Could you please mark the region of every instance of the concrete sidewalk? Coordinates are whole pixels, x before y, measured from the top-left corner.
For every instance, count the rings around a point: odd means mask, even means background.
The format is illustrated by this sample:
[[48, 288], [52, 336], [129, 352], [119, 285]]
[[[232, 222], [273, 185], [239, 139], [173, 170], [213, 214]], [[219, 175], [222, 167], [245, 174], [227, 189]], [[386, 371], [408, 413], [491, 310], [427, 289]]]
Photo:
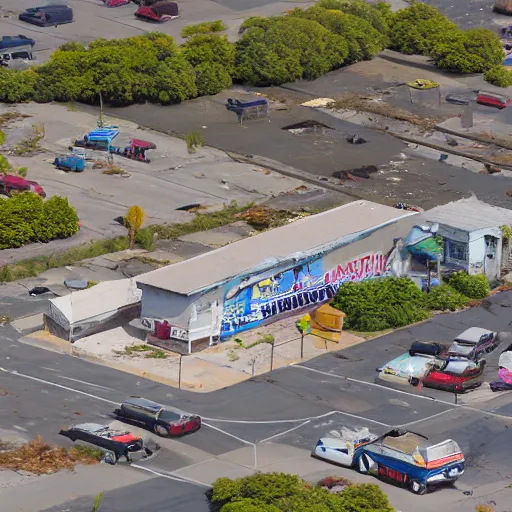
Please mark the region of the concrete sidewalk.
[[[308, 360], [329, 351], [338, 351], [365, 341], [365, 339], [349, 333], [343, 333], [339, 342], [334, 342], [312, 335], [305, 336], [303, 342], [295, 326], [295, 316], [243, 334], [244, 347], [230, 340], [181, 358], [181, 371], [180, 370], [180, 355], [170, 352], [164, 352], [151, 345], [146, 345], [142, 338], [135, 336], [133, 329], [120, 327], [84, 338], [71, 344], [44, 331], [38, 331], [21, 338], [20, 342], [53, 351], [70, 354], [83, 359], [171, 386], [184, 388], [198, 392], [208, 392], [224, 388], [278, 368], [288, 366], [304, 360]], [[271, 343], [261, 341], [270, 335], [274, 338], [274, 351]], [[134, 350], [129, 347], [144, 347], [148, 350]]]

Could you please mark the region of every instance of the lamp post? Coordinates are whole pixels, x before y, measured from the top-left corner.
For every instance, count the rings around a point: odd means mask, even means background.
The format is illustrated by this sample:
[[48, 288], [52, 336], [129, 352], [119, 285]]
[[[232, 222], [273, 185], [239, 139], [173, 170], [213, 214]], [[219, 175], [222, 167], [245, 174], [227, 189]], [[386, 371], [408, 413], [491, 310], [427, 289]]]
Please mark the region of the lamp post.
[[179, 369], [178, 384], [178, 388], [181, 389], [181, 385], [182, 369], [182, 361], [184, 354], [180, 354], [179, 363]]

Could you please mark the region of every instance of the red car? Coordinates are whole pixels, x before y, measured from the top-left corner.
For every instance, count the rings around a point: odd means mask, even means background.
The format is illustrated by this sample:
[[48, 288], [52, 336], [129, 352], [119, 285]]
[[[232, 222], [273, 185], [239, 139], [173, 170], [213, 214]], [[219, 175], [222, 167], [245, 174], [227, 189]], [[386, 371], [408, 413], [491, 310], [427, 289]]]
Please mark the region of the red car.
[[142, 3], [135, 13], [136, 17], [147, 21], [158, 22], [163, 22], [174, 19], [179, 17], [178, 3], [170, 1], [160, 1], [162, 2], [151, 3], [151, 5], [143, 5]]
[[37, 182], [25, 179], [21, 177], [13, 175], [0, 174], [0, 194], [5, 195], [10, 197], [12, 192], [18, 192], [31, 191], [37, 194], [43, 198], [45, 198], [46, 194], [41, 186]]
[[494, 107], [499, 109], [503, 109], [507, 107], [512, 101], [509, 97], [503, 95], [492, 93], [480, 91], [477, 97], [476, 102], [480, 104]]
[[193, 415], [181, 412], [140, 397], [130, 397], [121, 404], [119, 408], [113, 412], [119, 419], [134, 423], [140, 424], [159, 435], [171, 437], [184, 435], [199, 430], [201, 426], [201, 419], [198, 415]]

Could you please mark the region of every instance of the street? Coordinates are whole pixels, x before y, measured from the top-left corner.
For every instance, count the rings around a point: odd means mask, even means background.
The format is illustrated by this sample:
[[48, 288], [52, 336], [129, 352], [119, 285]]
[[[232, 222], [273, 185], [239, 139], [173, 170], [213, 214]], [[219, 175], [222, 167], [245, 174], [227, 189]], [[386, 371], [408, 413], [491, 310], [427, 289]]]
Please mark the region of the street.
[[[484, 307], [473, 308], [462, 313], [437, 316], [432, 320], [353, 347], [273, 372], [213, 393], [197, 393], [171, 388], [72, 357], [42, 350], [19, 342], [19, 334], [9, 326], [2, 327], [0, 387], [3, 391], [0, 421], [2, 432], [30, 438], [40, 434], [48, 441], [66, 443], [57, 433], [62, 426], [73, 423], [112, 421], [113, 407], [129, 395], [143, 396], [203, 416], [203, 428], [195, 434], [178, 439], [160, 439], [162, 449], [155, 458], [142, 462], [135, 468], [116, 466], [114, 470], [140, 472], [149, 480], [107, 492], [102, 511], [117, 511], [115, 504], [123, 503], [123, 510], [140, 510], [148, 505], [147, 496], [152, 510], [163, 512], [171, 499], [174, 511], [186, 510], [191, 499], [196, 504], [194, 510], [202, 510], [205, 488], [219, 476], [242, 477], [256, 470], [297, 472], [314, 480], [321, 474], [340, 473], [354, 481], [378, 481], [309, 458], [309, 452], [318, 438], [342, 427], [368, 427], [372, 432], [381, 433], [393, 426], [399, 426], [428, 436], [434, 442], [451, 437], [459, 443], [467, 458], [467, 471], [453, 489], [442, 489], [423, 497], [415, 497], [406, 490], [380, 483], [398, 510], [413, 502], [416, 510], [426, 510], [434, 504], [455, 503], [471, 508], [472, 500], [461, 491], [486, 492], [488, 488], [503, 490], [506, 486], [509, 472], [508, 454], [502, 447], [509, 445], [512, 416], [512, 397], [511, 393], [493, 394], [487, 384], [456, 399], [451, 393], [426, 389], [420, 392], [412, 388], [394, 389], [375, 383], [375, 368], [404, 352], [414, 339], [449, 340], [469, 326], [475, 325], [502, 331], [506, 345], [511, 325], [512, 291], [491, 297]], [[55, 495], [23, 510], [86, 511], [95, 493], [91, 490], [91, 496], [82, 496], [71, 507], [66, 496]], [[489, 357], [485, 378], [487, 382], [495, 378], [498, 351]], [[3, 500], [19, 499], [23, 487], [3, 491]]]

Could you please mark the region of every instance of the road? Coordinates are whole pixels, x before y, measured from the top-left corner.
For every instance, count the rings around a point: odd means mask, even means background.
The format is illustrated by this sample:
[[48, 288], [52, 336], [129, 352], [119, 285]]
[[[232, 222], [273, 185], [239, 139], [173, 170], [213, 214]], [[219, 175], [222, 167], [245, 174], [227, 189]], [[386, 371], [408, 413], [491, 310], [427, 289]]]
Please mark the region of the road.
[[[114, 512], [116, 503], [130, 503], [129, 511], [150, 504], [153, 511], [163, 512], [169, 501], [176, 505], [172, 512], [184, 511], [189, 500], [196, 500], [196, 510], [201, 512], [205, 487], [221, 474], [241, 476], [257, 469], [299, 472], [303, 475], [317, 475], [319, 470], [332, 473], [332, 468], [309, 459], [309, 450], [319, 437], [342, 427], [367, 427], [378, 434], [391, 426], [401, 426], [424, 434], [434, 441], [450, 438], [457, 440], [468, 458], [468, 469], [457, 485], [458, 491], [443, 490], [418, 499], [406, 491], [389, 486], [384, 488], [398, 508], [413, 503], [418, 511], [449, 500], [453, 504], [468, 498], [460, 491], [471, 490], [485, 494], [487, 489], [502, 489], [509, 474], [509, 456], [503, 447], [510, 444], [512, 417], [512, 394], [493, 395], [486, 385], [455, 400], [452, 394], [433, 390], [393, 389], [374, 383], [375, 368], [403, 352], [414, 339], [450, 339], [469, 326], [476, 325], [502, 331], [507, 341], [511, 327], [512, 291], [492, 297], [486, 306], [451, 315], [441, 315], [426, 323], [408, 328], [343, 351], [340, 357], [330, 354], [250, 380], [214, 393], [204, 394], [175, 389], [72, 357], [38, 349], [19, 342], [19, 334], [7, 325], [0, 332], [0, 388], [6, 393], [1, 397], [0, 424], [3, 433], [17, 433], [28, 438], [39, 434], [50, 441], [63, 443], [56, 432], [65, 424], [89, 421], [111, 421], [113, 406], [129, 395], [140, 395], [202, 415], [205, 425], [196, 434], [176, 440], [162, 440], [162, 452], [143, 466], [161, 476], [106, 493], [103, 511]], [[43, 503], [48, 511], [85, 510], [92, 497], [84, 495], [71, 506], [57, 502]], [[495, 378], [498, 353], [488, 358], [486, 381]], [[204, 485], [190, 486], [185, 482], [197, 482]], [[346, 476], [359, 476], [347, 470]]]

